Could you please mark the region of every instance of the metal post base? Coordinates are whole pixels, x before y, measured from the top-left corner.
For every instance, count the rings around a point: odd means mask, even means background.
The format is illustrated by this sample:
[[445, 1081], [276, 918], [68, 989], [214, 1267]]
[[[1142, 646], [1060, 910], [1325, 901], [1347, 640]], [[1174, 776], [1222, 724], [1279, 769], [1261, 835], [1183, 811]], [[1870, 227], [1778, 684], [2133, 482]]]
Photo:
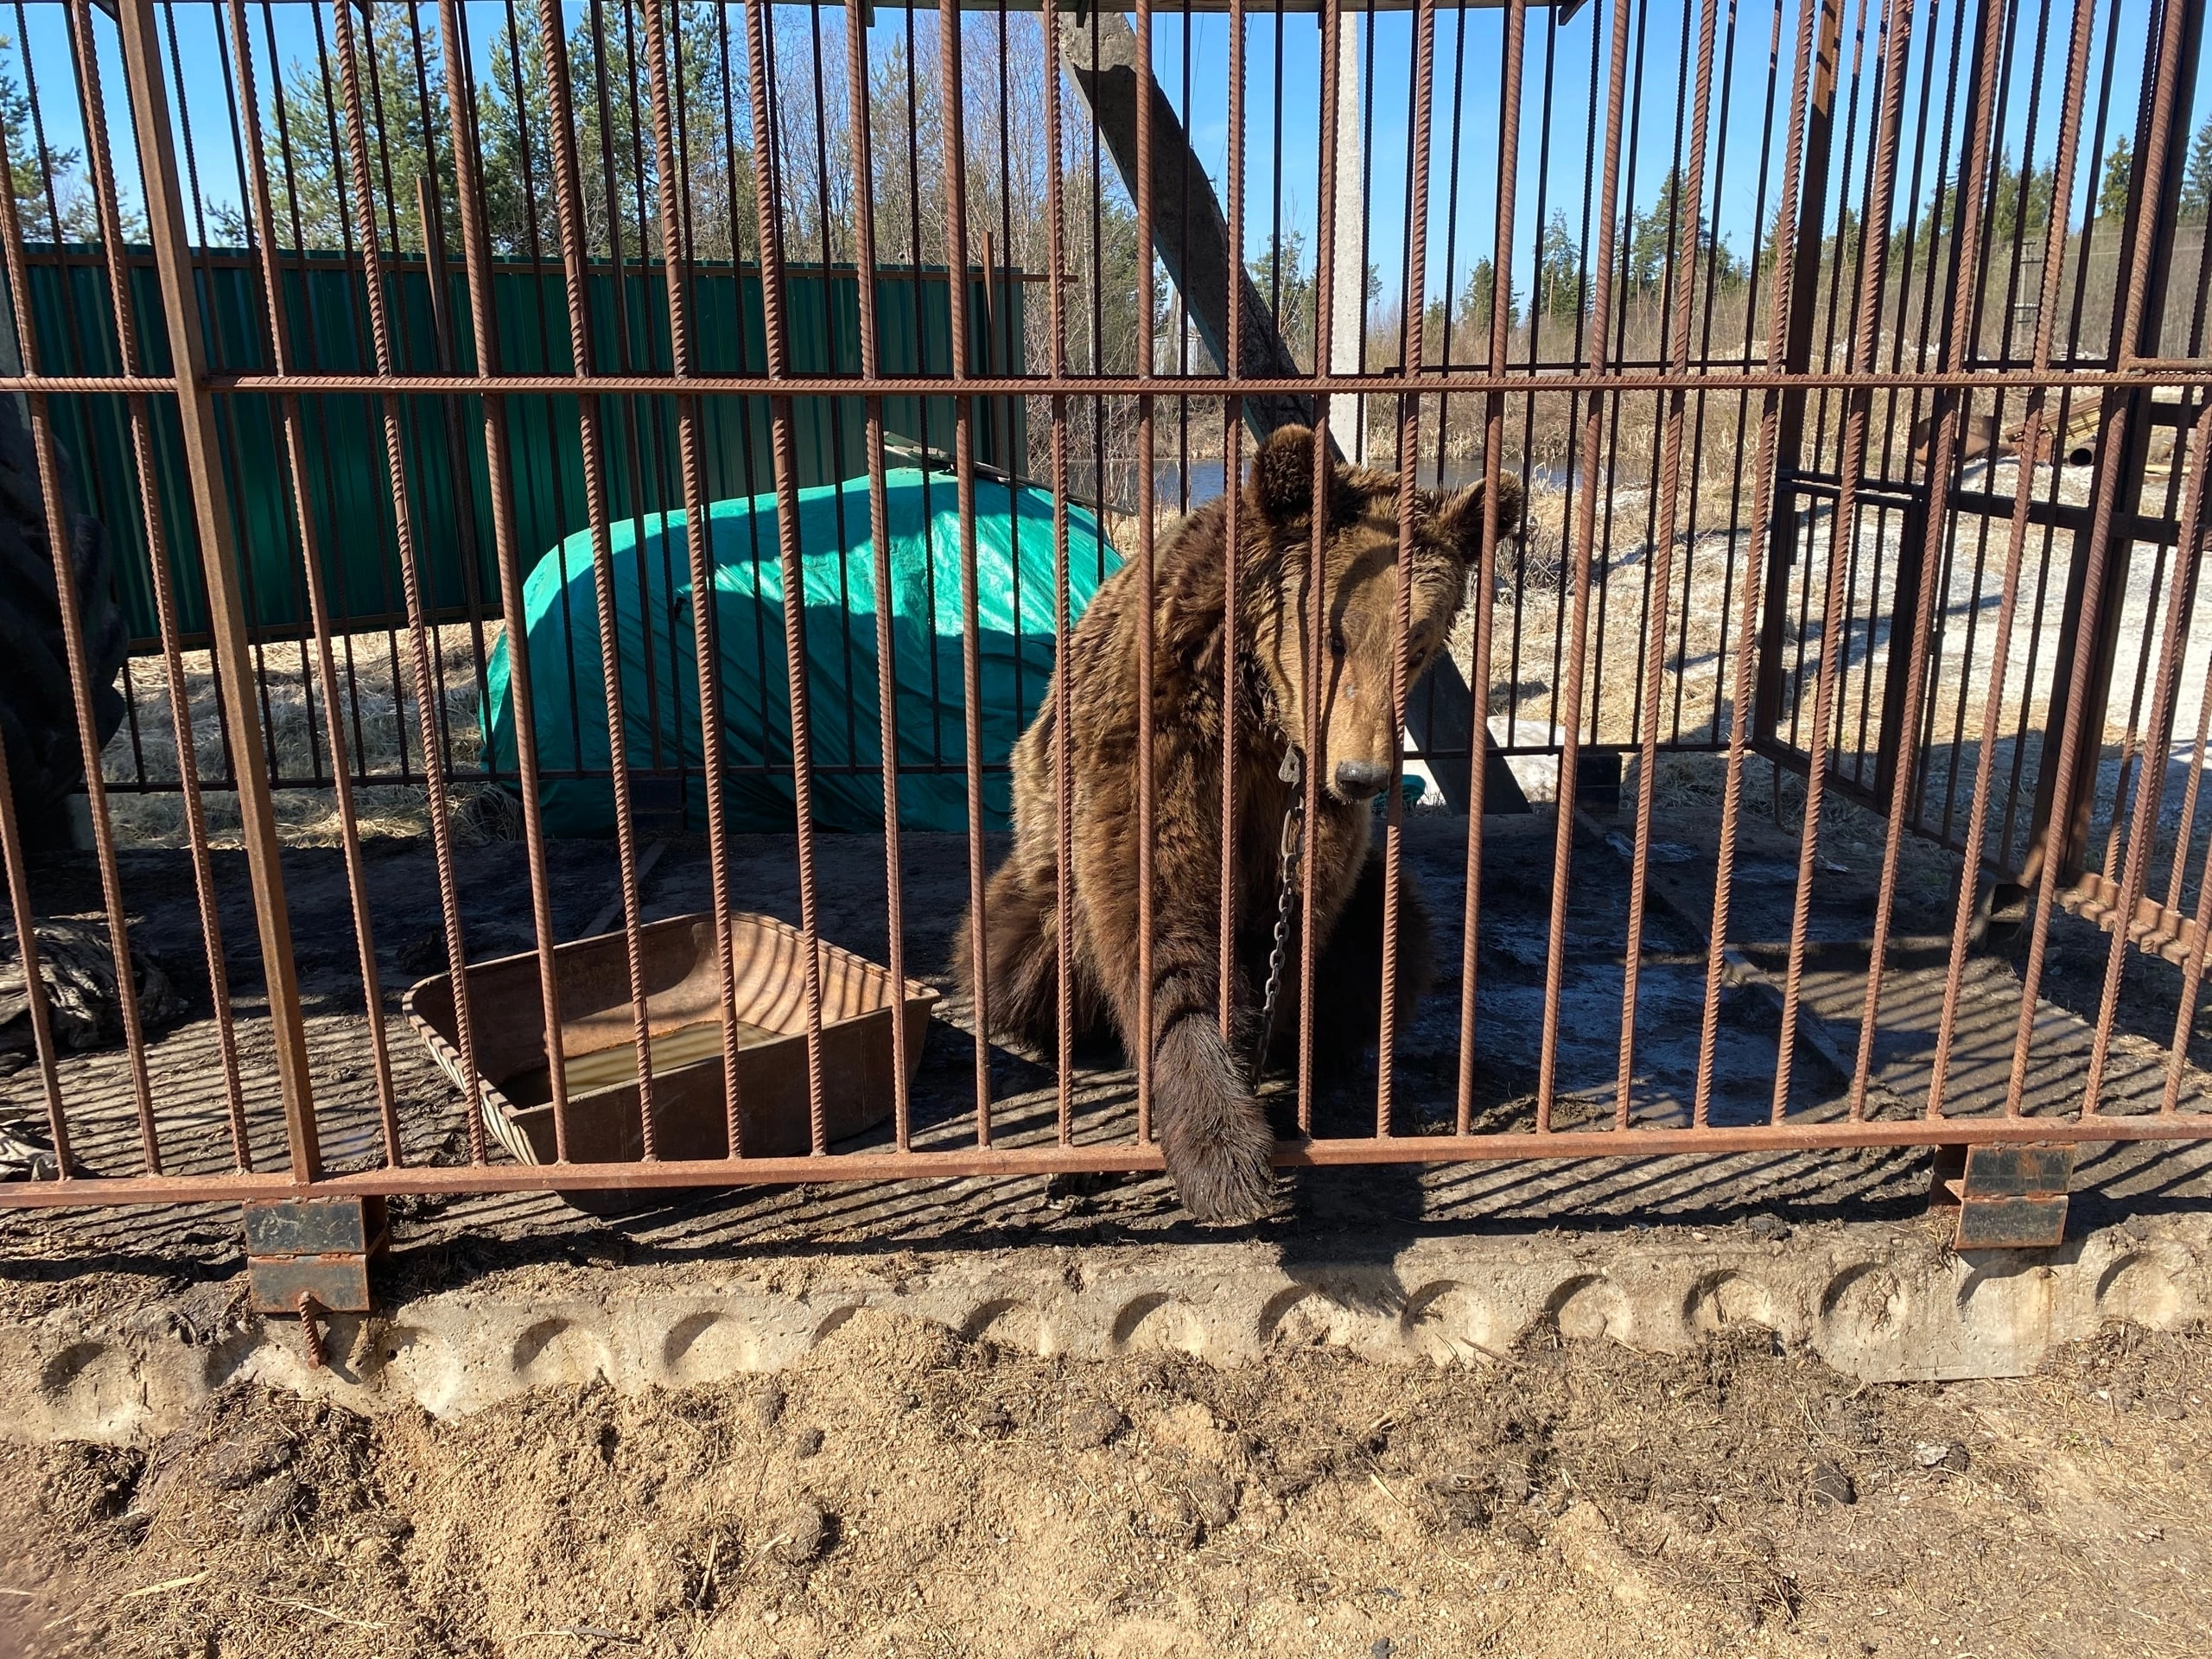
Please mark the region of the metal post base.
[[255, 1312], [299, 1314], [304, 1306], [335, 1313], [365, 1313], [372, 1309], [369, 1260], [384, 1253], [389, 1241], [385, 1198], [377, 1195], [357, 1199], [252, 1201], [244, 1206], [250, 1302]]
[[2010, 1145], [1938, 1146], [1931, 1173], [1930, 1210], [1951, 1210], [1956, 1217], [1952, 1248], [1961, 1252], [2000, 1249], [2050, 1249], [2063, 1243], [2069, 1204], [2068, 1193], [2076, 1149], [2067, 1144], [2024, 1143]]

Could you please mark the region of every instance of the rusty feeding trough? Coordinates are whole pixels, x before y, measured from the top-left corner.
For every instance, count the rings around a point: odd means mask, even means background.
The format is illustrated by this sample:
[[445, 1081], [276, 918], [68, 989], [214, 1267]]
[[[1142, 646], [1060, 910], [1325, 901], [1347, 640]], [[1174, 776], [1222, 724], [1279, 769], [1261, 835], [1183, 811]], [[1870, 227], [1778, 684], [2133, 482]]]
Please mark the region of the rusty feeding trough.
[[[649, 1034], [655, 1153], [662, 1160], [714, 1160], [728, 1156], [720, 984], [714, 916], [697, 912], [650, 924], [638, 932]], [[742, 1152], [752, 1156], [802, 1156], [812, 1149], [808, 1089], [804, 942], [798, 931], [771, 917], [737, 912], [731, 916]], [[644, 1152], [629, 959], [620, 931], [562, 944], [553, 952], [568, 1097], [568, 1155], [578, 1164], [637, 1160]], [[894, 1099], [893, 1018], [906, 1020], [910, 1084], [938, 993], [911, 981], [899, 988], [885, 968], [826, 943], [819, 944], [825, 1139], [833, 1143], [870, 1130], [891, 1117]], [[480, 1109], [490, 1133], [517, 1160], [540, 1165], [557, 1161], [538, 955], [527, 952], [469, 965], [466, 972]], [[417, 982], [404, 998], [404, 1012], [448, 1078], [467, 1093], [449, 973]], [[578, 1192], [570, 1201], [596, 1208], [593, 1196]]]

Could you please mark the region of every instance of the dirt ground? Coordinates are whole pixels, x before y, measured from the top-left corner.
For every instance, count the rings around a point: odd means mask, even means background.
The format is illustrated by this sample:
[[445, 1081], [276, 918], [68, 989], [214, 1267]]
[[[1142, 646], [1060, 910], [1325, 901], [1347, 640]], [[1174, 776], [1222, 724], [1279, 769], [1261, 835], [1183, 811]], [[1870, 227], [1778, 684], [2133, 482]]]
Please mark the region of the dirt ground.
[[1152, 1358], [1077, 1364], [968, 1345], [941, 1329], [863, 1311], [788, 1375], [683, 1393], [540, 1392], [463, 1420], [363, 1419], [288, 1396], [234, 1393], [146, 1453], [79, 1446], [0, 1448], [0, 1651], [63, 1655], [810, 1656], [1588, 1655], [2198, 1655], [2212, 1642], [2212, 1523], [2202, 1492], [2212, 1440], [2212, 1335], [2114, 1330], [2031, 1380], [1864, 1389], [1743, 1327], [1682, 1357], [1641, 1357], [1606, 1343], [1541, 1341], [1496, 1369], [1394, 1370], [1314, 1351], [1240, 1370]]

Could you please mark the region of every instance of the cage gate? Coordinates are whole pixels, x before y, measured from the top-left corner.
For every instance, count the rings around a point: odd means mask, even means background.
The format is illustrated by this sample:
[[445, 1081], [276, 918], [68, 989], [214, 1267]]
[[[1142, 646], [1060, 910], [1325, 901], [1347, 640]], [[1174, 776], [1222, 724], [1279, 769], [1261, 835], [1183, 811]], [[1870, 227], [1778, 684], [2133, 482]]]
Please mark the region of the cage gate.
[[[1440, 785], [1446, 810], [1387, 789], [1373, 830], [1386, 891], [1427, 890], [1439, 988], [1379, 1020], [1363, 1082], [1330, 1084], [1311, 1040], [1323, 938], [1307, 893], [1288, 938], [1304, 1036], [1258, 1089], [1287, 1123], [1279, 1166], [2200, 1138], [2212, 1133], [2198, 1007], [2212, 920], [2200, 785], [2212, 715], [2199, 611], [2209, 203], [2202, 0], [1818, 0], [1147, 7], [715, 5], [702, 0], [40, 2], [16, 10], [0, 212], [22, 431], [5, 462], [26, 547], [1, 806], [12, 931], [0, 1016], [0, 1206], [322, 1199], [1156, 1169], [1154, 1053], [1010, 1052], [975, 1006], [927, 1012], [955, 912], [980, 904], [1007, 823], [1013, 737], [1046, 702], [1083, 605], [1112, 582], [1157, 601], [1181, 524], [1236, 488], [1261, 436], [1304, 420], [1336, 454], [1438, 493], [1510, 473], [1527, 484], [1526, 517], [1482, 526], [1440, 674], [1414, 685], [1389, 645], [1395, 768]], [[588, 1020], [635, 1054], [621, 1135], [583, 1122], [556, 1040], [528, 1081], [482, 1070], [518, 1007], [550, 1033]], [[1206, 912], [1224, 995], [1254, 902], [1230, 789], [1209, 892], [1166, 892], [1142, 843], [1138, 948], [1148, 999], [1164, 916]], [[757, 1014], [735, 915], [755, 912], [792, 977], [781, 1058], [741, 1061]], [[654, 1078], [677, 985], [712, 1041], [703, 1143], [664, 1115], [695, 1079]], [[747, 1144], [746, 1075], [792, 1078], [795, 1142]], [[848, 1050], [886, 1113], [838, 1140]], [[404, 1022], [400, 993], [450, 975], [433, 1043]], [[1214, 686], [1232, 731], [1251, 691], [1231, 654]], [[474, 970], [498, 958], [498, 1019], [471, 1013]], [[1595, 779], [1626, 762], [1611, 822]]]

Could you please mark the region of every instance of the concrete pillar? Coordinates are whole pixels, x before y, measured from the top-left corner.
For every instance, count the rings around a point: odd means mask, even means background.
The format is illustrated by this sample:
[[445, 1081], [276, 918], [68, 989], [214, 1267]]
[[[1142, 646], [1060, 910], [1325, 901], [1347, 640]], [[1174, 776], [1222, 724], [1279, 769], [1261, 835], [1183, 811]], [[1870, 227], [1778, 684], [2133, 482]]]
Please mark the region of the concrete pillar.
[[[1363, 368], [1361, 342], [1368, 285], [1364, 243], [1365, 210], [1358, 45], [1362, 14], [1345, 10], [1338, 16], [1339, 86], [1337, 114], [1329, 367], [1332, 372], [1357, 372]], [[1330, 429], [1348, 461], [1356, 465], [1366, 461], [1365, 398], [1351, 393], [1332, 397], [1329, 410]]]

